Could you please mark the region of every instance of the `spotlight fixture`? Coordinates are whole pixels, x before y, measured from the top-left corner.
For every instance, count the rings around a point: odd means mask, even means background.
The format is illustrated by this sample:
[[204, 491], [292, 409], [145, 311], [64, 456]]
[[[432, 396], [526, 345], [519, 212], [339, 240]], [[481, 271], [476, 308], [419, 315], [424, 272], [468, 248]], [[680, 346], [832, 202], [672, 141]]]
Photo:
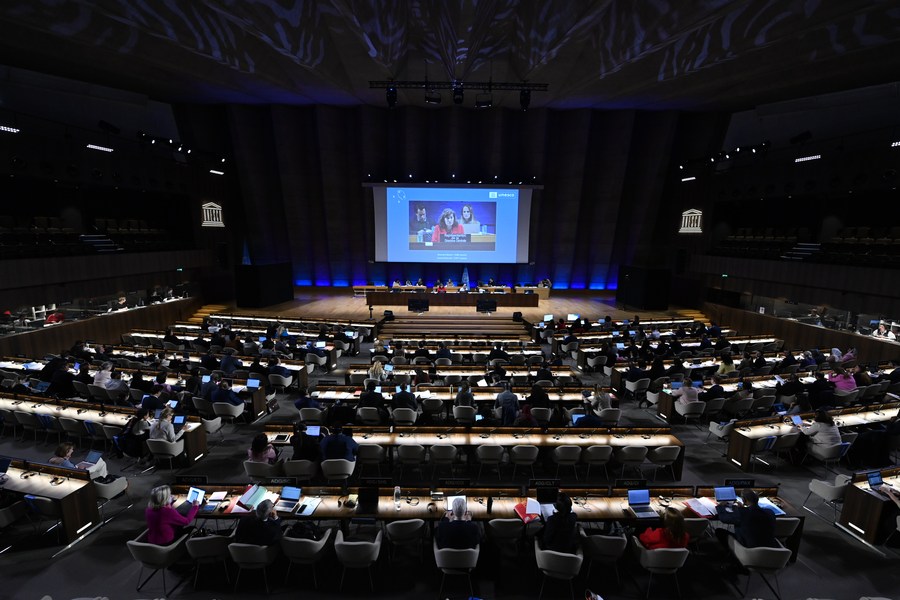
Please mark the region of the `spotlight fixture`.
[[4, 125], [0, 125], [0, 131], [10, 133], [16, 133], [20, 132], [20, 129], [13, 127]]
[[527, 89], [521, 89], [519, 97], [521, 111], [527, 111], [530, 105], [531, 97], [531, 91]]
[[488, 108], [492, 107], [492, 94], [487, 92], [483, 92], [476, 96], [475, 105], [476, 108]]
[[454, 104], [459, 105], [463, 104], [464, 100], [464, 90], [462, 84], [454, 84], [452, 95]]
[[440, 93], [432, 89], [425, 92], [424, 99], [427, 104], [440, 104], [442, 100]]
[[94, 150], [101, 151], [109, 153], [115, 151], [111, 148], [94, 144], [88, 144], [87, 143], [86, 148]]
[[225, 174], [224, 171], [214, 169], [210, 169], [209, 172], [210, 174], [219, 175], [221, 175], [220, 176]]
[[398, 96], [396, 87], [388, 87], [386, 91], [386, 100], [389, 108], [394, 108], [397, 103]]

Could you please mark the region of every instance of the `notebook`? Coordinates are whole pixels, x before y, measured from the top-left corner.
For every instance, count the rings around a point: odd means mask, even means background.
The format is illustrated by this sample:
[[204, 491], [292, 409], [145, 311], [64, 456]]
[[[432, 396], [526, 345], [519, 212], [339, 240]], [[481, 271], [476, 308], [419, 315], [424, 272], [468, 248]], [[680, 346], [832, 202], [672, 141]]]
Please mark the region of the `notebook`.
[[379, 488], [375, 487], [361, 487], [359, 490], [356, 511], [357, 514], [375, 514], [378, 512]]
[[487, 387], [488, 385], [488, 383], [486, 379], [482, 378], [477, 383], [478, 386], [481, 387]]
[[714, 492], [715, 498], [717, 503], [729, 502], [733, 502], [737, 500], [735, 488], [730, 486], [725, 486], [721, 487], [715, 487]]
[[628, 501], [629, 507], [633, 512], [637, 518], [658, 518], [658, 514], [650, 505], [650, 495], [649, 490], [644, 489], [642, 490], [628, 490]]
[[301, 488], [289, 486], [285, 486], [282, 490], [280, 498], [275, 505], [276, 511], [292, 513], [297, 508], [301, 494]]

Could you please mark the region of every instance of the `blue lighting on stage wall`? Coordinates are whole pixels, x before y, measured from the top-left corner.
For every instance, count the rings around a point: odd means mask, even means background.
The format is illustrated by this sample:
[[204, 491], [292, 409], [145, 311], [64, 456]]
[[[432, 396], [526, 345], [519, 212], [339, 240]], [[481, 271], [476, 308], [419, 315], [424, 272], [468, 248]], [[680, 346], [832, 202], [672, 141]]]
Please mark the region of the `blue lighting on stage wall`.
[[295, 281], [295, 286], [310, 286], [312, 285], [312, 281], [308, 279], [298, 279], [296, 280]]

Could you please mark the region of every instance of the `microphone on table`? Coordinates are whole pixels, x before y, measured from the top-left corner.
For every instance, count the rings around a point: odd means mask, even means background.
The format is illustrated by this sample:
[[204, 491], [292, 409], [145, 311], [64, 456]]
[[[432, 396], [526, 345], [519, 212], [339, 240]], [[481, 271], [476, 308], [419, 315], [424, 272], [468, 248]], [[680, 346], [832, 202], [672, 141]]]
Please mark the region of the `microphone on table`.
[[490, 430], [490, 431], [486, 433], [483, 433], [479, 436], [483, 439], [486, 439], [490, 437], [498, 428], [496, 427]]

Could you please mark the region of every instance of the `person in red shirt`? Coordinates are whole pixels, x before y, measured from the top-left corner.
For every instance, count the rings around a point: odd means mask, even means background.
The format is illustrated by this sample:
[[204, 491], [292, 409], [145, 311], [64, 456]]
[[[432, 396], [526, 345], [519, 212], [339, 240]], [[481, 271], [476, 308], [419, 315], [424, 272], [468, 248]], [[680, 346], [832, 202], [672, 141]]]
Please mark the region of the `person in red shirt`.
[[432, 235], [432, 242], [441, 242], [441, 234], [464, 234], [464, 227], [458, 221], [455, 212], [449, 208], [445, 208], [441, 214], [437, 224], [434, 228]]
[[182, 515], [173, 506], [174, 499], [169, 486], [163, 485], [152, 489], [148, 505], [144, 512], [148, 529], [147, 541], [152, 544], [163, 545], [171, 544], [193, 520], [199, 510], [199, 503], [195, 500], [186, 515]]
[[689, 534], [685, 532], [684, 518], [681, 512], [673, 507], [667, 507], [663, 516], [663, 528], [649, 528], [640, 534], [639, 539], [644, 546], [649, 550], [665, 548], [683, 548], [687, 546], [689, 542]]

